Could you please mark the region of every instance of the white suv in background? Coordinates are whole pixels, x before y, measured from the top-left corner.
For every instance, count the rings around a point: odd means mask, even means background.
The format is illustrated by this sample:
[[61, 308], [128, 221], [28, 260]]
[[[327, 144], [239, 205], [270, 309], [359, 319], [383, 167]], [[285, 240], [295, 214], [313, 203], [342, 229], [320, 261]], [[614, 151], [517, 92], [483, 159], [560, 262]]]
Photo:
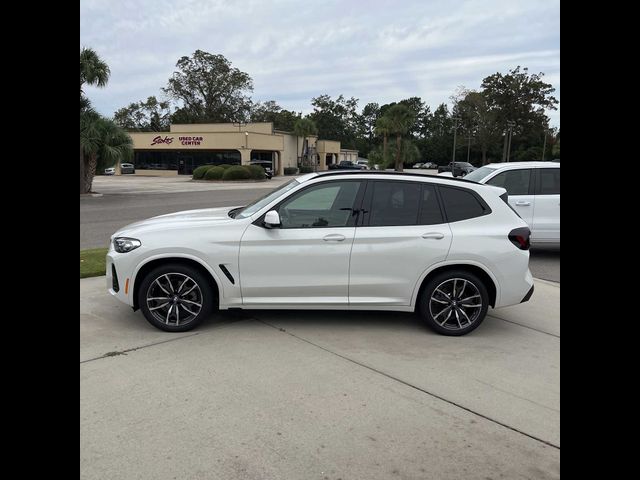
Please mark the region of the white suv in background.
[[531, 230], [531, 245], [535, 247], [560, 247], [560, 162], [552, 162], [530, 161], [526, 162], [492, 163], [482, 167], [468, 174], [465, 179], [481, 183], [506, 188], [508, 195], [508, 202], [514, 209], [527, 223]]
[[129, 225], [112, 235], [106, 266], [109, 293], [142, 313], [151, 324], [165, 331], [186, 331], [196, 326], [215, 309], [298, 309], [419, 311], [429, 326], [444, 335], [463, 335], [475, 329], [483, 321], [490, 305], [495, 308], [526, 302], [533, 294], [533, 281], [529, 268], [529, 228], [506, 203], [506, 190], [460, 179], [368, 171], [329, 172], [302, 175], [246, 206], [203, 209], [163, 215]]

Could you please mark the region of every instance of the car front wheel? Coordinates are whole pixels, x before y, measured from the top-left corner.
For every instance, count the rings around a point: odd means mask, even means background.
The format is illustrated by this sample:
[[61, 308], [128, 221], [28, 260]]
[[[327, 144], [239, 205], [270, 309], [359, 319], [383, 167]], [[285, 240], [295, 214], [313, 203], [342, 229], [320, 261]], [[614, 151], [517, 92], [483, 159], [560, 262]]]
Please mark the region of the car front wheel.
[[167, 264], [154, 269], [145, 276], [138, 291], [138, 304], [148, 322], [161, 330], [175, 332], [183, 332], [193, 329], [203, 321], [213, 310], [215, 303], [214, 292], [207, 280], [201, 272], [189, 266], [178, 264]]
[[451, 336], [459, 336], [467, 334], [479, 326], [485, 318], [488, 308], [488, 295], [486, 287], [478, 277], [465, 271], [449, 271], [435, 276], [426, 284], [419, 301], [419, 308], [421, 315], [432, 329], [441, 334]]

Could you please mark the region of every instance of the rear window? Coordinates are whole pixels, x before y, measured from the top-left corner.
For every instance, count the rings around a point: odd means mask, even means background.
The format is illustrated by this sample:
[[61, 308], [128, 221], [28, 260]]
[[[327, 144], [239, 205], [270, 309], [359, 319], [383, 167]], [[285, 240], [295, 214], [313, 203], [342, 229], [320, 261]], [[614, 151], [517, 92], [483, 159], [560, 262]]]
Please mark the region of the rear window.
[[480, 181], [491, 173], [495, 171], [495, 169], [490, 167], [485, 166], [477, 169], [467, 174], [464, 178], [471, 181], [478, 182]]
[[448, 220], [448, 222], [454, 222], [482, 216], [490, 212], [480, 202], [472, 192], [466, 189], [455, 188], [451, 187], [439, 186]]

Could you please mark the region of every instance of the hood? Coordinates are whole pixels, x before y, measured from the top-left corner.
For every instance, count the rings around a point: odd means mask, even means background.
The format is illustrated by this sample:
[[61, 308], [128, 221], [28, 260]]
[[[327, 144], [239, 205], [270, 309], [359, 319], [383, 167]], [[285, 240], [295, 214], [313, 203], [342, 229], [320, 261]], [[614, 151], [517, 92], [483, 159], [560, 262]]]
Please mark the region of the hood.
[[123, 236], [130, 236], [135, 238], [138, 235], [153, 231], [175, 229], [183, 229], [191, 227], [197, 227], [221, 225], [236, 221], [230, 217], [227, 212], [239, 206], [233, 206], [231, 207], [223, 207], [183, 211], [154, 217], [127, 225], [115, 233], [112, 237]]

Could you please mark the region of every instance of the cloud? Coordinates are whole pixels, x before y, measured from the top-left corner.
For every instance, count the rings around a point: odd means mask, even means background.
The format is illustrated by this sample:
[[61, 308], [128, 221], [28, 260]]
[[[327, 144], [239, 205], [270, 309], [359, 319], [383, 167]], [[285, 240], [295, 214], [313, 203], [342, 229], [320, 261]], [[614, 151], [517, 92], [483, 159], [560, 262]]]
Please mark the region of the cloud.
[[[518, 65], [529, 67], [530, 72], [545, 72], [545, 79], [556, 88], [555, 97], [560, 98], [559, 69], [559, 0], [542, 0], [537, 2], [505, 0], [465, 1], [416, 0], [399, 2], [379, 0], [324, 1], [310, 8], [310, 2], [294, 0], [264, 1], [254, 0], [233, 1], [229, 0], [153, 0], [121, 1], [81, 0], [81, 45], [93, 47], [111, 67], [112, 76], [106, 89], [86, 89], [95, 106], [107, 116], [119, 108], [152, 95], [159, 96], [180, 57], [199, 49], [224, 55], [237, 67], [250, 74], [254, 81], [254, 100], [275, 100], [285, 108], [308, 113], [311, 98], [321, 94], [353, 96], [360, 99], [360, 107], [371, 101], [384, 103], [418, 95], [434, 108], [441, 103], [446, 103], [459, 85], [477, 89], [483, 78], [498, 71], [505, 72]], [[549, 112], [554, 125], [560, 124], [557, 112]]]

